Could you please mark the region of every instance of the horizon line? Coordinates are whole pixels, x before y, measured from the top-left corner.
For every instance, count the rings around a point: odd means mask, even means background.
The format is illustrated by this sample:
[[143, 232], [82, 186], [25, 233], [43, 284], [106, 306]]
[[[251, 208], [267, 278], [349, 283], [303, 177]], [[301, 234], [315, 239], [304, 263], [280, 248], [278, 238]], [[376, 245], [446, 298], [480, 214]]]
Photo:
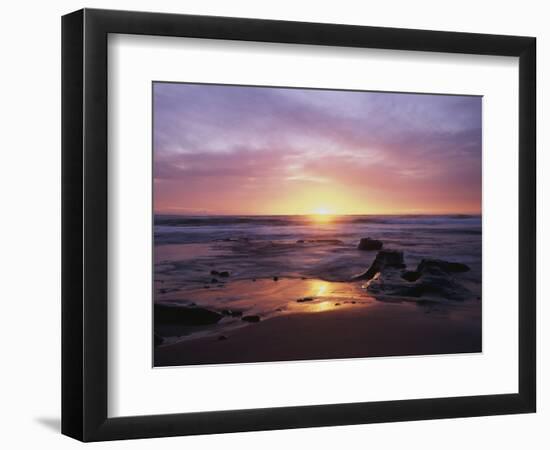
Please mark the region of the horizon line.
[[189, 213], [167, 212], [153, 211], [153, 215], [168, 215], [191, 216], [206, 216], [204, 217], [213, 216], [241, 216], [254, 217], [277, 216], [315, 216], [319, 215], [334, 216], [403, 216], [407, 215], [424, 216], [447, 216], [454, 215], [458, 216], [462, 215], [467, 216], [481, 216], [483, 212], [448, 212], [426, 213], [416, 213], [412, 212], [396, 213], [355, 213], [351, 214], [331, 213], [324, 214], [314, 213], [306, 213], [294, 214], [290, 213], [286, 214], [281, 213], [271, 214], [258, 214], [236, 213]]

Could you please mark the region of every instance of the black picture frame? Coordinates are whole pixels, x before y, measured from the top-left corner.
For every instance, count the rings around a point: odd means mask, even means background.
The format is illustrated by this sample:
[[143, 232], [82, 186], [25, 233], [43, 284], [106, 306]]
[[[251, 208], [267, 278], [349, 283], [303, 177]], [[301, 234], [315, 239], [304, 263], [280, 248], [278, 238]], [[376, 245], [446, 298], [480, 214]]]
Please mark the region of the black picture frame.
[[[536, 75], [536, 38], [529, 37], [463, 33], [235, 18], [84, 9], [62, 17], [62, 433], [83, 441], [93, 441], [354, 424], [536, 412]], [[107, 217], [107, 38], [110, 33], [201, 38], [402, 50], [512, 56], [519, 57], [519, 323], [519, 392], [490, 395], [255, 409], [109, 418], [107, 414], [108, 387], [107, 328], [107, 244], [108, 240]]]

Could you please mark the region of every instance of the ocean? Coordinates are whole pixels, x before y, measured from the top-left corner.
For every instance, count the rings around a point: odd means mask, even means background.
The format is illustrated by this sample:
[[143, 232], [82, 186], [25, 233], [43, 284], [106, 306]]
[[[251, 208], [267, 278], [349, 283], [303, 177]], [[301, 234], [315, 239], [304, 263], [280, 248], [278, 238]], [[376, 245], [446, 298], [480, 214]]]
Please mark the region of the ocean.
[[[426, 311], [453, 315], [480, 329], [482, 248], [482, 226], [481, 215], [449, 215], [253, 216], [194, 216], [156, 215], [154, 219], [155, 290], [154, 302], [204, 309], [226, 315], [214, 325], [192, 327], [155, 323], [155, 332], [162, 336], [164, 344], [212, 336], [226, 335], [239, 328], [252, 325], [241, 320], [242, 316], [253, 315], [264, 321], [277, 316], [326, 312], [336, 309], [353, 308], [359, 313], [359, 309], [386, 302], [422, 305]], [[375, 260], [378, 251], [364, 251], [357, 248], [360, 239], [365, 237], [381, 240], [385, 250], [402, 251], [406, 270], [414, 271], [424, 258], [462, 263], [468, 266], [468, 272], [452, 275], [450, 282], [460, 285], [461, 292], [466, 293], [460, 301], [446, 297], [444, 292], [429, 296], [394, 296], [380, 295], [369, 289], [368, 283], [352, 281], [353, 277], [365, 271]]]
[[[382, 240], [385, 248], [403, 250], [406, 264], [416, 265], [424, 258], [435, 258], [462, 262], [471, 266], [474, 271], [481, 272], [481, 238], [482, 232], [481, 215], [453, 215], [349, 216], [205, 216], [188, 216], [156, 215], [155, 219], [154, 236], [156, 263], [162, 265], [170, 261], [186, 261], [185, 278], [196, 279], [190, 275], [205, 262], [233, 271], [238, 278], [280, 276], [314, 276], [331, 281], [346, 281], [355, 271], [363, 269], [370, 255], [356, 249], [360, 238], [369, 237]], [[208, 244], [211, 251], [195, 258], [192, 252], [187, 253], [181, 246], [181, 253], [163, 251], [164, 246], [178, 246], [184, 244]], [[257, 257], [253, 262], [248, 257]], [[305, 245], [296, 243], [304, 240]], [[341, 242], [336, 244], [332, 240]]]

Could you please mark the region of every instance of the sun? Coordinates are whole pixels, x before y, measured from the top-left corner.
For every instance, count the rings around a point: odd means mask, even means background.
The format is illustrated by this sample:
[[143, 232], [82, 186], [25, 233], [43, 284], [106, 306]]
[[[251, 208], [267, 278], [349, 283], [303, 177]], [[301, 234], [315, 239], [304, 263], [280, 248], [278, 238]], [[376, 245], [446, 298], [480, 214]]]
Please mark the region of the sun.
[[319, 223], [319, 224], [331, 222], [332, 217], [333, 213], [329, 208], [324, 207], [320, 207], [313, 210], [311, 215], [312, 219], [315, 223]]
[[314, 214], [319, 215], [330, 215], [331, 213], [331, 212], [328, 208], [322, 207], [321, 208], [317, 208], [314, 212]]

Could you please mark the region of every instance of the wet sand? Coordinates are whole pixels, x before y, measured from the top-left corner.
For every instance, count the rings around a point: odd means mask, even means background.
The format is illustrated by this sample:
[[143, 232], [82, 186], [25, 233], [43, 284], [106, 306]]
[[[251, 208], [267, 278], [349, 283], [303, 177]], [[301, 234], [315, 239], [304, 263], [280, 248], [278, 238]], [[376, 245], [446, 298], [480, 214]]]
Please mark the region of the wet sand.
[[163, 366], [302, 360], [388, 356], [397, 356], [481, 352], [481, 304], [475, 301], [471, 304], [443, 305], [424, 305], [406, 302], [396, 303], [377, 302], [350, 308], [336, 308], [316, 313], [299, 313], [277, 316], [224, 333], [225, 339], [219, 341], [219, 335], [210, 335], [155, 348], [154, 366]]

